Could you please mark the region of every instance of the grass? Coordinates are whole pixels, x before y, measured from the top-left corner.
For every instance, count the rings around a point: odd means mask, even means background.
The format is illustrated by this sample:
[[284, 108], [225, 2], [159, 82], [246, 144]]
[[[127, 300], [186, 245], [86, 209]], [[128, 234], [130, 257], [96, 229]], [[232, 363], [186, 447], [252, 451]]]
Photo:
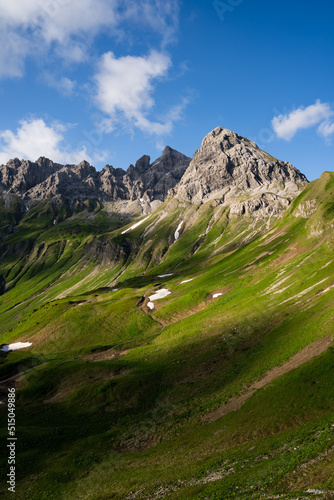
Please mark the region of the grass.
[[[332, 370], [334, 362], [333, 348], [281, 376], [253, 394], [240, 409], [210, 424], [201, 417], [246, 390], [247, 386], [315, 340], [333, 335], [334, 267], [332, 221], [333, 174], [327, 172], [317, 181], [310, 183], [281, 218], [271, 224], [230, 216], [227, 208], [209, 203], [199, 207], [167, 201], [143, 224], [122, 236], [118, 219], [92, 207], [52, 227], [48, 221], [54, 214], [47, 204], [26, 215], [6, 242], [7, 253], [2, 256], [2, 274], [8, 286], [0, 301], [2, 342], [30, 340], [33, 347], [0, 358], [0, 380], [17, 375], [17, 426], [19, 440], [17, 498], [80, 498], [85, 499], [155, 498], [160, 488], [164, 498], [179, 499], [266, 498], [279, 493], [288, 498], [307, 496], [306, 489], [333, 490], [332, 465], [334, 399]], [[148, 310], [143, 299], [159, 288], [169, 288], [171, 295], [155, 302], [155, 310]], [[316, 210], [307, 219], [298, 215], [300, 205], [315, 199]], [[185, 220], [178, 242], [172, 237], [180, 220]], [[324, 229], [316, 238], [313, 227]], [[6, 410], [1, 406], [0, 413], [4, 423]], [[223, 294], [215, 300], [211, 297], [218, 292]], [[159, 279], [159, 273], [173, 275]], [[183, 279], [197, 278], [181, 285]], [[6, 470], [5, 456], [0, 467]], [[3, 481], [1, 493], [7, 493]], [[6, 439], [6, 428], [0, 434]]]

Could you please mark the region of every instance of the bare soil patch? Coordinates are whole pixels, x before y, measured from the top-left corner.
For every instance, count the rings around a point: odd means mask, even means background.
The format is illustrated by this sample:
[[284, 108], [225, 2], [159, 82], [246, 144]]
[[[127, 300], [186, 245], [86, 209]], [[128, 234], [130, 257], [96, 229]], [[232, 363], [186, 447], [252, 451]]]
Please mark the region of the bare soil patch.
[[107, 349], [109, 350], [97, 351], [80, 356], [80, 360], [81, 359], [85, 361], [102, 361], [106, 360], [117, 359], [125, 355], [127, 351], [118, 351], [114, 349]]
[[253, 395], [254, 391], [263, 387], [280, 376], [300, 366], [313, 358], [323, 353], [333, 342], [333, 337], [327, 337], [315, 341], [311, 343], [294, 355], [286, 362], [279, 366], [274, 367], [270, 370], [258, 380], [252, 383], [247, 389], [245, 393], [239, 396], [232, 397], [230, 401], [212, 412], [205, 415], [200, 419], [209, 422], [214, 422], [233, 411], [239, 410], [249, 398]]

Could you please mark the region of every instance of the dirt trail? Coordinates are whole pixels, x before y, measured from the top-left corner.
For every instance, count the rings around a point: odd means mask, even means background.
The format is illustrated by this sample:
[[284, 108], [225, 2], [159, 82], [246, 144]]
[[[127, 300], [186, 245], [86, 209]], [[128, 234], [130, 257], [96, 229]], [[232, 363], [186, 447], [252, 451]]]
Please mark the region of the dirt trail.
[[256, 381], [250, 385], [245, 393], [240, 396], [232, 397], [230, 401], [212, 412], [205, 415], [200, 419], [207, 422], [213, 422], [233, 411], [240, 409], [249, 398], [253, 395], [254, 391], [263, 387], [278, 377], [298, 367], [327, 350], [327, 348], [333, 343], [333, 337], [327, 337], [315, 341], [311, 343], [294, 355], [286, 362], [269, 370], [261, 379]]
[[108, 360], [117, 359], [123, 356], [128, 352], [126, 351], [118, 351], [112, 348], [108, 349], [103, 350], [103, 349], [99, 350], [79, 356], [79, 359], [83, 359], [82, 360], [91, 362], [92, 361], [103, 361]]

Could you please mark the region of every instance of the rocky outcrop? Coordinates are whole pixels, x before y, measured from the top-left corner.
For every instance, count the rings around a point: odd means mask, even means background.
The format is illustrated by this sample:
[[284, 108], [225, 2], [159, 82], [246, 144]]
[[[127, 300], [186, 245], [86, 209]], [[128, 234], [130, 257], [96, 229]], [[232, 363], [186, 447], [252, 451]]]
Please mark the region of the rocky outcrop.
[[196, 204], [200, 204], [212, 199], [216, 199], [223, 203], [232, 205], [231, 212], [237, 214], [261, 212], [268, 206], [267, 212], [279, 213], [284, 209], [291, 199], [295, 198], [308, 182], [305, 176], [289, 163], [277, 160], [258, 148], [255, 143], [225, 128], [218, 127], [205, 137], [200, 148], [196, 152], [187, 170], [179, 183], [170, 193], [182, 202], [187, 201]]
[[69, 202], [70, 205], [78, 201], [93, 200], [112, 202], [125, 201], [125, 206], [134, 201], [139, 201], [133, 207], [139, 207], [144, 203], [149, 204], [157, 201], [161, 202], [166, 199], [168, 191], [178, 183], [189, 165], [191, 159], [167, 146], [164, 150], [162, 156], [150, 164], [150, 156], [144, 156], [137, 161], [135, 166], [131, 165], [126, 172], [121, 169], [106, 165], [102, 171], [98, 172], [88, 162], [84, 161], [77, 165], [68, 165], [62, 166], [42, 157], [38, 159], [35, 163], [17, 159], [11, 160], [5, 165], [0, 166], [0, 188], [3, 193], [15, 194], [25, 201], [41, 201], [47, 199], [59, 200]]
[[316, 199], [312, 199], [299, 204], [297, 208], [293, 213], [294, 218], [295, 217], [301, 217], [306, 219], [310, 217], [317, 209], [317, 201]]
[[23, 198], [26, 200], [42, 200], [50, 198], [60, 198], [67, 201], [83, 201], [87, 199], [97, 199], [97, 184], [98, 174], [94, 167], [90, 166], [88, 162], [84, 161], [79, 164], [74, 166], [69, 165], [61, 167], [58, 171], [47, 177], [44, 181], [39, 183], [24, 193]]
[[61, 169], [62, 165], [55, 163], [48, 159], [41, 156], [35, 163], [30, 161], [20, 160], [17, 158], [11, 160], [5, 165], [0, 165], [0, 186], [3, 191], [21, 196], [22, 196], [30, 189], [46, 180], [50, 176]]
[[167, 198], [168, 191], [178, 184], [189, 165], [192, 159], [167, 146], [164, 150], [161, 157], [156, 160], [151, 164], [149, 156], [144, 156], [136, 163], [135, 167], [131, 165], [126, 174], [124, 181], [127, 186], [132, 200], [142, 198], [146, 201], [158, 200], [163, 201]]

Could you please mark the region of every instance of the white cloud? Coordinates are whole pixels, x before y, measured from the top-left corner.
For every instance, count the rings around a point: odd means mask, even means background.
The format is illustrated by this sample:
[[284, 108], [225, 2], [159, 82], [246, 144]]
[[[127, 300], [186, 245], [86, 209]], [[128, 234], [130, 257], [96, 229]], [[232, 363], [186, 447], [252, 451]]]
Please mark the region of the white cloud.
[[73, 93], [76, 86], [76, 81], [74, 81], [66, 77], [62, 77], [60, 78], [50, 73], [45, 73], [44, 76], [44, 80], [47, 84], [50, 87], [55, 89], [63, 95], [66, 96], [71, 96]]
[[171, 65], [171, 61], [168, 55], [153, 51], [146, 57], [125, 56], [117, 59], [112, 52], [105, 53], [100, 61], [98, 71], [95, 77], [97, 92], [95, 100], [98, 107], [109, 116], [108, 124], [109, 131], [117, 125], [126, 123], [129, 127], [133, 125], [143, 131], [160, 135], [171, 132], [172, 123], [170, 119], [163, 123], [149, 121], [147, 114], [155, 104], [153, 96], [153, 80], [160, 79], [166, 75]]
[[[82, 42], [80, 38], [85, 40], [84, 44], [86, 48], [92, 39], [101, 29], [111, 28], [116, 24], [115, 2], [104, 0], [48, 0], [44, 2], [37, 0], [18, 0], [11, 2], [0, 0], [0, 41], [2, 49], [0, 59], [0, 76], [23, 76], [25, 59], [28, 55], [37, 56], [48, 51], [53, 46], [64, 55], [73, 54], [81, 61], [83, 57]], [[5, 64], [9, 59], [10, 65]]]
[[32, 35], [34, 30], [38, 31], [44, 41], [48, 42], [52, 42], [56, 41], [61, 42], [67, 41], [70, 36], [88, 33], [96, 34], [101, 27], [106, 26], [111, 27], [117, 23], [117, 13], [116, 8], [118, 2], [114, 1], [100, 0], [49, 0], [45, 1], [37, 0], [15, 0], [15, 2], [9, 2], [6, 0], [0, 0], [1, 16], [1, 20], [2, 24], [13, 30], [18, 27], [28, 32]]
[[319, 133], [325, 136], [334, 133], [333, 125], [329, 125], [329, 118], [334, 115], [333, 111], [328, 103], [323, 103], [317, 99], [315, 103], [305, 108], [301, 107], [284, 115], [275, 116], [272, 121], [272, 125], [277, 137], [284, 139], [288, 141], [292, 139], [298, 130], [310, 128], [320, 123], [320, 125], [318, 129]]
[[[87, 146], [83, 145], [79, 148], [71, 151], [66, 145], [64, 134], [69, 126], [57, 123], [53, 123], [50, 127], [41, 119], [20, 120], [20, 126], [15, 133], [10, 130], [0, 131], [0, 164], [5, 164], [8, 160], [16, 157], [33, 161], [42, 156], [48, 157], [54, 161], [65, 164], [76, 164], [85, 159], [91, 163], [94, 161], [88, 154]], [[100, 161], [100, 158], [93, 158]]]
[[18, 0], [12, 1], [0, 0], [0, 42], [1, 46], [0, 63], [0, 77], [9, 77], [22, 76], [24, 72], [24, 64], [27, 56], [37, 56], [42, 53], [46, 53], [51, 50], [57, 56], [76, 63], [86, 60], [89, 56], [89, 48], [95, 36], [103, 31], [109, 36], [118, 35], [121, 30], [128, 22], [132, 28], [135, 23], [138, 28], [151, 29], [159, 34], [164, 44], [171, 40], [177, 28], [178, 12], [178, 0], [45, 0]]

